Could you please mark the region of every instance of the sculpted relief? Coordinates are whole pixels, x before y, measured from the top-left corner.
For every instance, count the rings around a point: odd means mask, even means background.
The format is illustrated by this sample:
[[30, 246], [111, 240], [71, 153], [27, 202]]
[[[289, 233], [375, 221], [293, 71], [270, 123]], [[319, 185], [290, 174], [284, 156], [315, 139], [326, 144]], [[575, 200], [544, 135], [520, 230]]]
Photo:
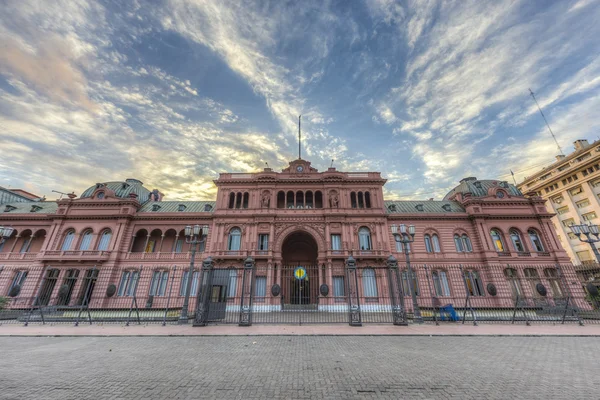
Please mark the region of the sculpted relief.
[[331, 208], [338, 208], [339, 206], [339, 197], [337, 191], [330, 191], [329, 194], [329, 204]]

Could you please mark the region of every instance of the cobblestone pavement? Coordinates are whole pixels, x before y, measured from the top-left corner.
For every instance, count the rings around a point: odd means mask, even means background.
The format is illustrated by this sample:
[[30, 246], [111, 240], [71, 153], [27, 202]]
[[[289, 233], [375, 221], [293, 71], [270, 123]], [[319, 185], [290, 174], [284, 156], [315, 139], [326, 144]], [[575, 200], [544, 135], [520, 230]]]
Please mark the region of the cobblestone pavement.
[[0, 337], [0, 399], [196, 399], [512, 399], [599, 399], [597, 385], [600, 369], [597, 354], [600, 338], [564, 337], [444, 337], [312, 336], [236, 337]]

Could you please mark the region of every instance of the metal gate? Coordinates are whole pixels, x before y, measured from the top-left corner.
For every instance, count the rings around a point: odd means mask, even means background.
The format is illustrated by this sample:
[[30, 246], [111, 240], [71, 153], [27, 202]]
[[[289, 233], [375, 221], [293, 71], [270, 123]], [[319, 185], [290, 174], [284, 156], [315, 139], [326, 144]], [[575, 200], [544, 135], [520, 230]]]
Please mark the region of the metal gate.
[[329, 324], [344, 323], [358, 326], [364, 323], [398, 323], [398, 315], [404, 315], [399, 299], [403, 295], [395, 292], [400, 290], [394, 271], [387, 266], [357, 267], [350, 263], [340, 267], [328, 267], [324, 265], [284, 265], [271, 267], [256, 266], [252, 260], [247, 259], [244, 267], [214, 268], [212, 263], [203, 267], [200, 289], [198, 296], [195, 325], [204, 325], [211, 323], [236, 324], [245, 326], [255, 324]]

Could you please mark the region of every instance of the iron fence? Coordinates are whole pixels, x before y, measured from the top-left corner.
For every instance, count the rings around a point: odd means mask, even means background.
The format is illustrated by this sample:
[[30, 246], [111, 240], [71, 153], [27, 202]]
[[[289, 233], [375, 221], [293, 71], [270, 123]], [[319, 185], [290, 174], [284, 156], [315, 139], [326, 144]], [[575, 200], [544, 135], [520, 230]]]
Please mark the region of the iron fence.
[[[412, 272], [403, 265], [283, 265], [265, 266], [252, 263], [239, 267], [218, 268], [206, 263], [192, 272], [191, 297], [189, 315], [198, 325], [213, 324], [379, 324], [403, 324], [419, 322], [419, 313], [424, 323], [525, 323], [579, 324], [600, 323], [597, 286], [600, 281], [600, 267], [596, 265], [581, 266], [533, 265], [412, 265]], [[0, 324], [62, 323], [81, 324], [105, 323], [138, 324], [156, 323], [165, 325], [177, 323], [181, 314], [189, 271], [187, 265], [140, 265], [117, 269], [101, 268], [43, 267], [6, 266], [0, 269]]]

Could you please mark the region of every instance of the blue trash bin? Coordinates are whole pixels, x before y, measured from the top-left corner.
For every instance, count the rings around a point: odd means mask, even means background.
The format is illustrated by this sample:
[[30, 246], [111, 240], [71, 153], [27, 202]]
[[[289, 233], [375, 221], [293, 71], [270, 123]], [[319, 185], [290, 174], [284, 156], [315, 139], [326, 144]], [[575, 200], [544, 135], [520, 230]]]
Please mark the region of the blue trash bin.
[[452, 304], [448, 304], [440, 308], [440, 319], [441, 321], [445, 321], [446, 319], [445, 315], [448, 315], [448, 320], [454, 321], [455, 322], [459, 320], [459, 318]]

